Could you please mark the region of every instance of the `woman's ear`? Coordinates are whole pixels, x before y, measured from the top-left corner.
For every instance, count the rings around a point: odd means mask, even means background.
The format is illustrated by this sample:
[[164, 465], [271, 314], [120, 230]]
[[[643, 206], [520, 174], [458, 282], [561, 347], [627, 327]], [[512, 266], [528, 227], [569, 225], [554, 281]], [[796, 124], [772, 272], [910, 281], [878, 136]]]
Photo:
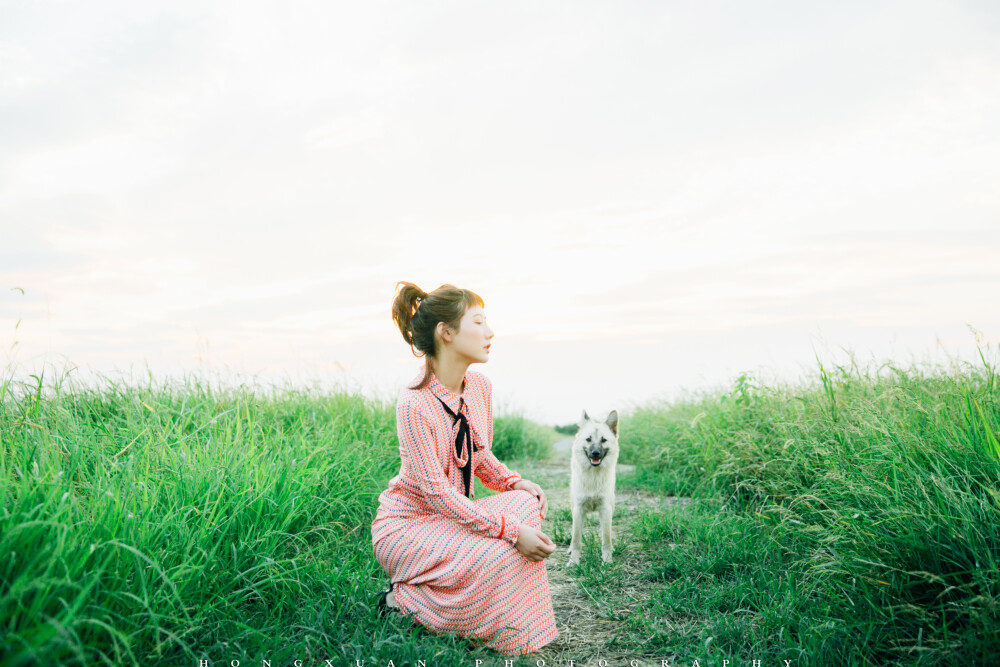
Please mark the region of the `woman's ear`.
[[450, 329], [443, 321], [437, 323], [436, 330], [437, 334], [439, 335], [443, 342], [451, 343], [452, 334]]

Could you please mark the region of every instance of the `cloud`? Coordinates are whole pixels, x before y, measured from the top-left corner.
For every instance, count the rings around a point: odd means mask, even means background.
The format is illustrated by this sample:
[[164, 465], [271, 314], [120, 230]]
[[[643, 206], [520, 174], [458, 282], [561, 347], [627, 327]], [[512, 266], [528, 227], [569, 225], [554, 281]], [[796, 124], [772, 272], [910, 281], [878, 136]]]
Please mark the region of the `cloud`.
[[[4, 239], [0, 246], [0, 282], [33, 284], [40, 277], [51, 274], [55, 269], [71, 269], [86, 263], [88, 256], [86, 243], [82, 242], [82, 235], [94, 235], [113, 212], [102, 198], [84, 195], [64, 195], [59, 197], [44, 199], [21, 199], [0, 208], [0, 235]], [[81, 240], [79, 244], [73, 243], [72, 239]]]
[[[998, 130], [1000, 55], [995, 36], [1000, 14], [988, 4], [847, 6], [784, 2], [762, 7], [632, 2], [599, 5], [424, 3], [169, 3], [102, 2], [85, 6], [22, 4], [5, 8], [0, 49], [0, 281], [28, 292], [0, 299], [0, 318], [23, 316], [24, 353], [62, 352], [77, 359], [123, 362], [142, 354], [190, 362], [201, 339], [210, 340], [213, 360], [273, 366], [285, 363], [391, 373], [410, 360], [387, 314], [396, 280], [412, 280], [428, 290], [448, 281], [475, 290], [485, 297], [492, 326], [520, 354], [492, 367], [511, 388], [585, 391], [573, 363], [623, 354], [622, 369], [602, 361], [610, 385], [643, 387], [638, 370], [650, 364], [685, 378], [722, 373], [723, 362], [682, 361], [711, 356], [730, 336], [740, 339], [726, 365], [765, 348], [795, 356], [818, 324], [875, 346], [894, 327], [920, 342], [939, 324], [983, 317], [980, 327], [997, 325], [983, 305], [996, 293]], [[560, 389], [546, 382], [547, 355], [557, 355]]]

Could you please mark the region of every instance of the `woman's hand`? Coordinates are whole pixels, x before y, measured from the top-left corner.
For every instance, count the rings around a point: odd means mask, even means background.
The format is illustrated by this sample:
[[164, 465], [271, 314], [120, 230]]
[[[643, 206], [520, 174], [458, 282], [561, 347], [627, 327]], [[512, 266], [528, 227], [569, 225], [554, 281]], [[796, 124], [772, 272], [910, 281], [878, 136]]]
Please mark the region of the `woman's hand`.
[[540, 504], [540, 513], [543, 520], [547, 513], [547, 499], [543, 490], [537, 483], [522, 479], [513, 485], [512, 489], [525, 490], [539, 498]]
[[520, 553], [530, 560], [535, 562], [543, 560], [552, 554], [556, 550], [556, 546], [549, 537], [540, 530], [533, 527], [527, 524], [520, 524], [519, 529], [519, 535], [515, 546]]

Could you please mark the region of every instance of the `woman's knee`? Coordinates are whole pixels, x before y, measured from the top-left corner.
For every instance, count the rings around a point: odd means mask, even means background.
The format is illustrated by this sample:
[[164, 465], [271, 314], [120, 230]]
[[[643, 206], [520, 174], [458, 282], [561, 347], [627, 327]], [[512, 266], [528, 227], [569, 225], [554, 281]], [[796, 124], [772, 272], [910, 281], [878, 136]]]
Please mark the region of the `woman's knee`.
[[539, 499], [533, 494], [528, 491], [522, 489], [518, 489], [511, 492], [518, 495], [516, 497], [517, 502], [515, 506], [517, 507], [521, 522], [526, 523], [535, 528], [540, 528], [542, 523], [542, 519], [540, 511]]

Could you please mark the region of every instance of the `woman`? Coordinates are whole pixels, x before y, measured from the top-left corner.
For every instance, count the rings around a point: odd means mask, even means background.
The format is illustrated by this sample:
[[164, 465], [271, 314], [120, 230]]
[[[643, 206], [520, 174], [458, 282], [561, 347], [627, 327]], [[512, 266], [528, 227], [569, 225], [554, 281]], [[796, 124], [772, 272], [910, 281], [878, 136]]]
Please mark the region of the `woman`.
[[[483, 299], [472, 292], [446, 284], [427, 294], [411, 283], [399, 282], [392, 309], [392, 318], [417, 356], [425, 355], [425, 369], [400, 396], [397, 407], [397, 425], [401, 462], [400, 472], [379, 496], [379, 507], [371, 528], [375, 555], [393, 584], [379, 599], [379, 606], [414, 615], [418, 622], [435, 631], [452, 631], [504, 654], [529, 653], [558, 637], [544, 560], [556, 550], [553, 541], [540, 530], [548, 503], [541, 487], [510, 470], [492, 454], [491, 382], [484, 374], [467, 370], [470, 364], [488, 362], [490, 342], [494, 335], [485, 320]], [[474, 473], [486, 487], [501, 492], [476, 502], [471, 477]]]

